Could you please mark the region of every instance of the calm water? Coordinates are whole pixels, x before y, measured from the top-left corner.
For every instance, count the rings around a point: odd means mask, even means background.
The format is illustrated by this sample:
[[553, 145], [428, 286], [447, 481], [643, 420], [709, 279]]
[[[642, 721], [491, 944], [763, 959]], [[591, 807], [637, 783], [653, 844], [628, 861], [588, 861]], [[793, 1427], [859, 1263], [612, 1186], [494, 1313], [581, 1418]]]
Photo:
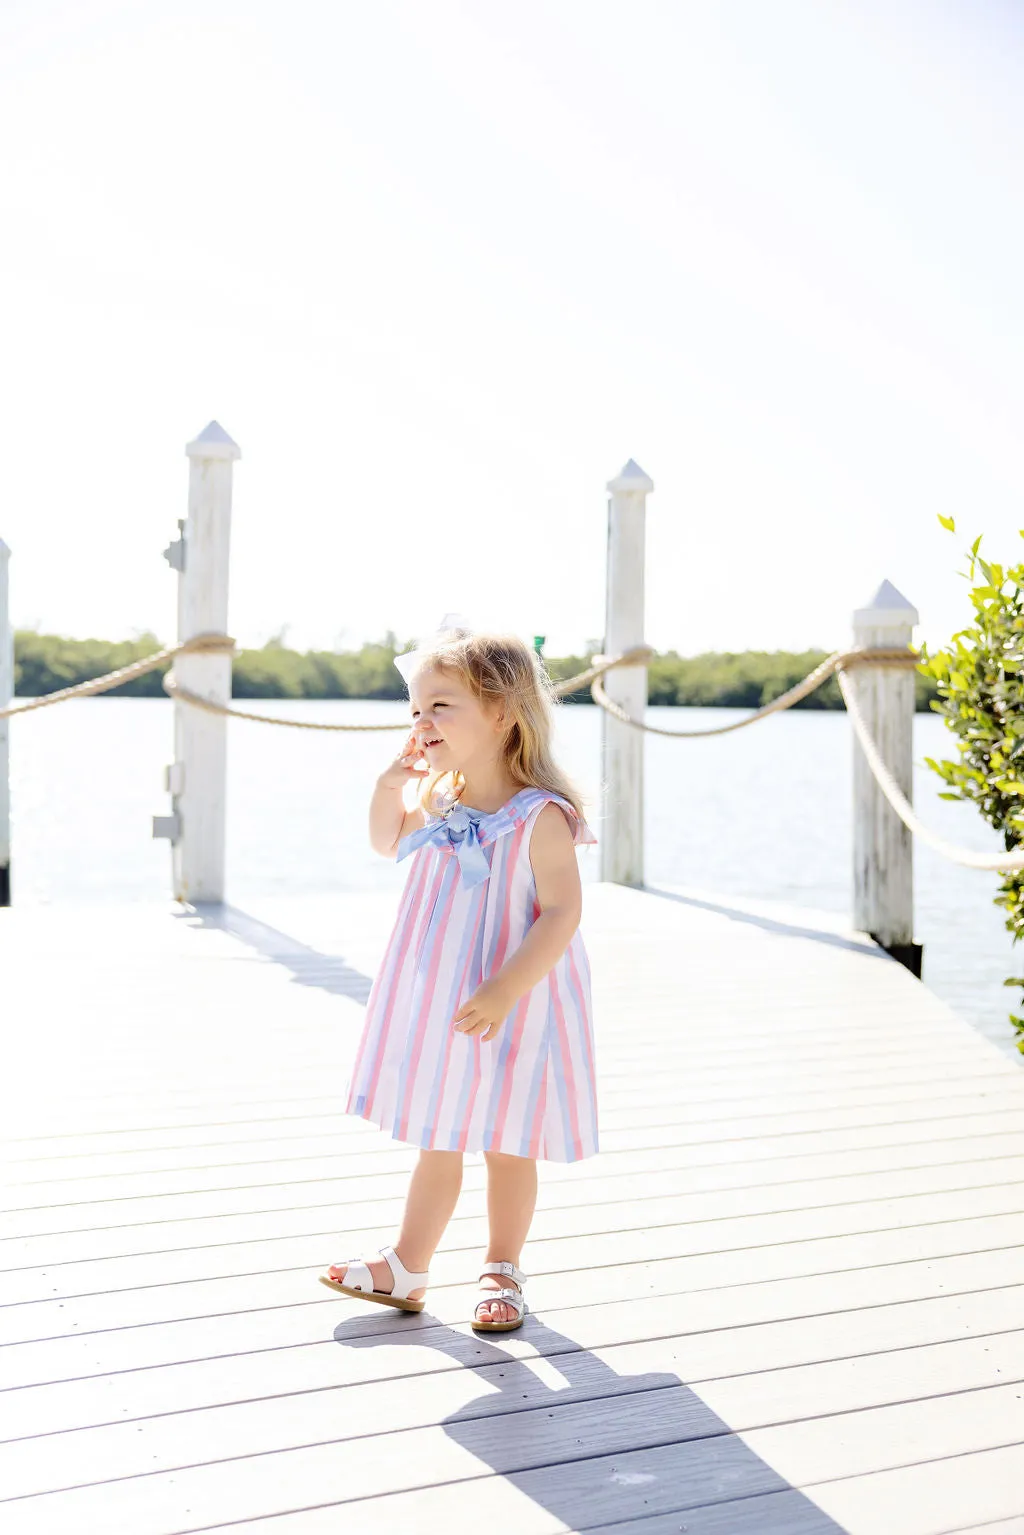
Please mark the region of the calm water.
[[[848, 913], [850, 900], [852, 746], [844, 714], [790, 711], [737, 734], [692, 742], [647, 737], [646, 879]], [[168, 897], [169, 845], [151, 840], [150, 816], [171, 808], [162, 787], [163, 767], [172, 757], [172, 706], [167, 700], [97, 699], [59, 706], [12, 722], [15, 899], [20, 902]], [[229, 729], [228, 898], [237, 906], [260, 897], [371, 887], [400, 889], [407, 869], [374, 856], [366, 839], [366, 807], [374, 779], [400, 744], [401, 734], [319, 734], [231, 721]], [[993, 901], [997, 875], [958, 868], [920, 845], [916, 850], [916, 938], [924, 944], [925, 981], [960, 1013], [1020, 1060], [1006, 1015], [1016, 996], [1001, 981], [1021, 968]], [[593, 830], [601, 837], [597, 806], [600, 718], [593, 706], [565, 706], [560, 712], [559, 757], [591, 798]], [[915, 773], [915, 802], [926, 819], [948, 837], [973, 849], [998, 851], [998, 840], [970, 806], [937, 799], [938, 778], [922, 765]], [[259, 702], [260, 712], [331, 721], [404, 721], [408, 715], [400, 702]], [[649, 709], [648, 721], [666, 726], [707, 725], [736, 717], [738, 710]], [[915, 757], [946, 755], [951, 739], [936, 715], [915, 717]], [[584, 881], [598, 878], [597, 849], [579, 855]]]

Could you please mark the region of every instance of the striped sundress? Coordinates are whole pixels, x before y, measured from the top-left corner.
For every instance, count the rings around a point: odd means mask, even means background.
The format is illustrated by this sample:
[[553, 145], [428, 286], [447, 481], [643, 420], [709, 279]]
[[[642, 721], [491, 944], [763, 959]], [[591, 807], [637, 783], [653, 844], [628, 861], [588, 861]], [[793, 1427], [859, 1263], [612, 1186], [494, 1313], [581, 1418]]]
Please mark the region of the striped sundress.
[[579, 928], [548, 975], [521, 997], [496, 1036], [485, 1042], [454, 1030], [453, 1017], [481, 983], [500, 969], [541, 913], [528, 851], [532, 827], [549, 799], [566, 811], [577, 846], [598, 840], [562, 796], [527, 786], [491, 814], [456, 803], [442, 819], [434, 819], [399, 842], [395, 861], [413, 855], [392, 933], [369, 995], [365, 1023], [349, 1083], [347, 1109], [388, 1131], [394, 1139], [422, 1147], [473, 1152], [489, 1150], [560, 1162], [578, 1161], [598, 1151], [594, 1044], [589, 961]]

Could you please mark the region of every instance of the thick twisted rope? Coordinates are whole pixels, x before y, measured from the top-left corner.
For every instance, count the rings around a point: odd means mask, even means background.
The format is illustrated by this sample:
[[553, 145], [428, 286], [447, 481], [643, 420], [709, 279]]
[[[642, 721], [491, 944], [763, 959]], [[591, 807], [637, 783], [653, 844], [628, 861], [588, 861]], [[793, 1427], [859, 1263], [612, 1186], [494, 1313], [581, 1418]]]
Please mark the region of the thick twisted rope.
[[262, 723], [300, 729], [339, 732], [360, 732], [404, 729], [408, 731], [410, 727], [408, 721], [366, 724], [338, 723], [300, 720], [262, 714], [240, 709], [205, 698], [182, 687], [171, 672], [163, 680], [164, 690], [173, 698], [210, 713]]
[[870, 733], [851, 680], [840, 669], [838, 682], [853, 728], [873, 775], [891, 807], [910, 831], [950, 860], [963, 866], [1006, 873], [1024, 870], [1024, 851], [995, 855], [976, 852], [949, 842], [927, 827], [920, 819], [882, 758]]
[[[872, 664], [917, 666], [920, 657], [909, 649], [868, 649], [858, 648], [835, 652], [825, 659], [797, 684], [768, 703], [737, 720], [721, 725], [697, 729], [668, 729], [654, 726], [633, 718], [607, 695], [598, 678], [605, 671], [619, 665], [642, 664], [642, 657], [653, 654], [649, 647], [637, 647], [614, 659], [596, 655], [591, 672], [580, 674], [583, 679], [595, 678], [590, 689], [597, 703], [621, 722], [646, 732], [670, 737], [689, 738], [720, 735], [746, 727], [774, 713], [790, 708], [807, 696], [845, 666]], [[573, 687], [579, 685], [580, 678], [571, 680]]]
[[166, 661], [181, 653], [204, 653], [233, 652], [236, 642], [227, 635], [209, 633], [198, 635], [173, 646], [169, 646], [108, 673], [22, 703], [0, 709], [0, 719], [61, 703], [72, 699], [106, 692], [154, 670]]
[[[723, 734], [744, 727], [798, 702], [835, 673], [850, 720], [866, 760], [887, 801], [910, 831], [950, 860], [965, 867], [1008, 873], [1024, 869], [1024, 851], [996, 855], [981, 853], [951, 843], [924, 824], [916, 814], [878, 750], [861, 709], [851, 680], [846, 674], [851, 667], [864, 665], [917, 666], [920, 658], [910, 649], [855, 649], [833, 653], [793, 688], [741, 719], [725, 725], [698, 730], [667, 730], [635, 720], [608, 697], [598, 679], [598, 664], [608, 658], [596, 657], [591, 691], [595, 701], [624, 723], [653, 734], [684, 738]], [[621, 665], [650, 652], [638, 647], [611, 662]]]

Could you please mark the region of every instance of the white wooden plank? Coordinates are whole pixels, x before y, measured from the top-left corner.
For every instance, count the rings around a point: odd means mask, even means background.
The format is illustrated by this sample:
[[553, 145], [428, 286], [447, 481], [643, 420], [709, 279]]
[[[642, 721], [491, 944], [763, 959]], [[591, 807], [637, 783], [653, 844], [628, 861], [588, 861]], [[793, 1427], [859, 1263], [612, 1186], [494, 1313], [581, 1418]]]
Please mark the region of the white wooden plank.
[[[830, 1333], [819, 1334], [807, 1319], [858, 1313], [839, 1353], [894, 1347], [903, 1342], [936, 1342], [978, 1329], [974, 1304], [986, 1306], [981, 1330], [1011, 1331], [1018, 1317], [1005, 1313], [1024, 1277], [1024, 1246], [1001, 1250], [882, 1265], [872, 1268], [737, 1283], [733, 1265], [721, 1262], [721, 1285], [706, 1285], [715, 1274], [687, 1259], [531, 1277], [530, 1292], [545, 1326], [528, 1328], [505, 1346], [543, 1352], [576, 1346], [553, 1337], [558, 1332], [588, 1347], [617, 1345], [634, 1337], [664, 1337], [666, 1305], [676, 1332], [681, 1304], [690, 1349], [701, 1332], [744, 1327], [743, 1358], [747, 1368], [772, 1368], [837, 1352]], [[288, 1390], [325, 1385], [312, 1354], [301, 1360], [296, 1352], [309, 1346], [331, 1353], [335, 1328], [377, 1329], [383, 1347], [389, 1337], [424, 1336], [424, 1353], [405, 1348], [399, 1356], [403, 1372], [446, 1368], [452, 1353], [426, 1353], [439, 1315], [465, 1324], [475, 1295], [457, 1283], [431, 1295], [430, 1309], [414, 1323], [403, 1318], [397, 1335], [392, 1316], [369, 1314], [356, 1303], [330, 1299], [285, 1303], [295, 1285], [276, 1276], [281, 1303], [268, 1306], [267, 1280], [259, 1296], [236, 1295], [236, 1303], [262, 1301], [256, 1340], [250, 1307], [148, 1324], [128, 1323], [115, 1300], [107, 1301], [107, 1317], [85, 1314], [76, 1332], [8, 1348], [4, 1363], [4, 1382], [13, 1387], [149, 1369], [184, 1361], [189, 1364], [288, 1349], [276, 1365], [294, 1367]], [[770, 1323], [772, 1348], [793, 1351], [765, 1353], [766, 1340], [753, 1330]], [[712, 1374], [717, 1367], [690, 1356], [686, 1368]], [[376, 1356], [355, 1355], [354, 1364], [376, 1368]], [[106, 1329], [87, 1331], [89, 1320], [112, 1322]], [[72, 1316], [90, 1303], [68, 1303]]]
[[[1012, 1395], [992, 1354], [998, 1343], [1007, 1370], [1024, 1377], [1024, 1333], [1016, 1333], [773, 1371], [721, 1380], [681, 1377], [673, 1340], [558, 1356], [544, 1368], [495, 1356], [494, 1363], [407, 1379], [363, 1383], [359, 1389], [359, 1437], [430, 1429], [456, 1413], [465, 1424], [513, 1413], [518, 1433], [521, 1413], [537, 1414], [591, 1403], [596, 1413], [615, 1397], [630, 1409], [663, 1413], [671, 1395], [679, 1398], [680, 1433], [687, 1438], [687, 1424], [702, 1428], [708, 1407], [732, 1430], [749, 1434], [761, 1425], [805, 1424], [811, 1444], [823, 1435], [820, 1425], [805, 1420], [846, 1413], [872, 1413], [877, 1406], [928, 1402], [924, 1417], [938, 1405], [944, 1414], [951, 1393], [968, 1393], [972, 1403], [999, 1387], [993, 1400]], [[56, 1446], [51, 1431], [0, 1446], [0, 1484], [9, 1498], [52, 1490], [278, 1451], [317, 1442], [329, 1421], [336, 1428], [352, 1410], [350, 1385], [289, 1396], [285, 1415], [278, 1396], [184, 1411], [173, 1398], [143, 1422], [113, 1418], [100, 1426], [62, 1434]], [[634, 1402], [635, 1393], [651, 1393], [648, 1403]], [[112, 1404], [97, 1397], [96, 1406], [110, 1412]], [[736, 1363], [738, 1338], [726, 1360]]]
[[[982, 1180], [984, 1167], [1024, 1166], [1024, 1134], [967, 1138], [952, 1148], [944, 1142], [905, 1147], [894, 1157], [893, 1148], [853, 1150], [843, 1153], [727, 1164], [695, 1165], [687, 1149], [648, 1149], [610, 1153], [576, 1164], [547, 1164], [541, 1171], [539, 1202], [548, 1209], [572, 1197], [588, 1197], [594, 1185], [629, 1181], [649, 1193], [666, 1192], [666, 1181], [678, 1179], [680, 1192], [789, 1185], [795, 1193], [824, 1177], [849, 1182], [876, 1174], [894, 1177], [932, 1169], [933, 1185], [951, 1186], [950, 1181]], [[265, 1211], [308, 1209], [405, 1195], [411, 1159], [394, 1172], [380, 1172], [377, 1159], [371, 1158], [348, 1177], [210, 1191], [114, 1197], [68, 1205], [47, 1205], [10, 1211], [0, 1221], [3, 1238], [141, 1225], [149, 1221], [170, 1222]], [[464, 1169], [464, 1194], [484, 1187], [485, 1174], [482, 1163], [473, 1161]]]
[[841, 1423], [826, 1415], [744, 1433], [745, 1443], [762, 1455], [791, 1483], [804, 1487], [839, 1478], [866, 1475], [892, 1467], [956, 1457], [1024, 1442], [1024, 1385], [1019, 1378], [1007, 1384], [875, 1407], [841, 1415]]
[[[138, 1359], [131, 1361], [131, 1339], [85, 1339], [60, 1368], [79, 1366], [81, 1378], [0, 1397], [2, 1438], [67, 1429], [274, 1395], [312, 1392], [397, 1376], [404, 1379], [478, 1365], [489, 1357], [478, 1340], [437, 1324], [432, 1315], [415, 1326], [346, 1306], [337, 1336], [357, 1346], [354, 1355], [340, 1362], [327, 1318], [286, 1315], [261, 1328], [258, 1348], [241, 1318], [188, 1326], [176, 1369], [168, 1375], [159, 1368], [177, 1340], [169, 1335], [155, 1343], [143, 1335]], [[681, 1314], [674, 1296], [648, 1298], [634, 1304], [605, 1298], [609, 1291], [597, 1289], [584, 1318], [577, 1307], [558, 1309], [571, 1287], [553, 1288], [541, 1322], [513, 1341], [515, 1357], [615, 1349], [647, 1338], [689, 1383], [737, 1371], [772, 1370], [956, 1340], [1011, 1333], [1021, 1318], [1013, 1309], [1013, 1288], [854, 1308], [856, 1286], [853, 1279], [830, 1294], [810, 1286], [740, 1287], [717, 1305], [714, 1296], [689, 1297], [683, 1315], [687, 1331], [673, 1338], [666, 1329], [680, 1326]], [[473, 1296], [466, 1290], [454, 1296], [450, 1319], [465, 1331]], [[997, 1369], [1003, 1368], [998, 1345], [986, 1343]], [[122, 1368], [96, 1374], [112, 1362]], [[24, 1374], [39, 1374], [29, 1361]]]
[[[777, 1244], [959, 1221], [966, 1227], [986, 1216], [1017, 1213], [1024, 1202], [1024, 1185], [1010, 1184], [987, 1188], [847, 1204], [817, 1209], [677, 1223], [682, 1199], [612, 1202], [596, 1208], [584, 1205], [556, 1211], [539, 1211], [531, 1230], [531, 1249], [545, 1240], [602, 1233], [601, 1262], [613, 1261], [622, 1249], [626, 1232], [634, 1252], [649, 1242], [652, 1229], [671, 1230], [677, 1253], [741, 1251]], [[341, 1244], [333, 1226], [312, 1233], [138, 1253], [120, 1257], [77, 1258], [56, 1263], [10, 1268], [0, 1276], [0, 1304], [9, 1305], [37, 1299], [41, 1286], [60, 1297], [253, 1272], [270, 1267], [324, 1264], [326, 1251], [374, 1251], [381, 1233], [370, 1227], [351, 1229]], [[476, 1252], [486, 1245], [486, 1219], [455, 1215], [446, 1232], [445, 1251]]]
[[[537, 1497], [518, 1490], [518, 1477], [512, 1482], [461, 1483], [450, 1489], [430, 1489], [418, 1494], [404, 1494], [342, 1511], [337, 1505], [256, 1521], [239, 1521], [231, 1530], [261, 1532], [265, 1535], [338, 1535], [339, 1521], [366, 1511], [383, 1535], [435, 1535], [439, 1526], [453, 1535], [469, 1535], [477, 1529], [478, 1510], [482, 1507], [519, 1535], [550, 1535], [571, 1528]], [[849, 1535], [805, 1494], [790, 1488], [774, 1492], [696, 1506], [599, 1525], [586, 1524], [587, 1535], [680, 1535], [681, 1529], [688, 1535]], [[653, 1472], [635, 1469], [636, 1461], [622, 1469], [620, 1456], [608, 1470], [609, 1485], [615, 1493], [619, 1486], [633, 1487], [641, 1507], [649, 1501], [643, 1497], [644, 1486], [663, 1470], [658, 1461]]]
[[[994, 1128], [1011, 1129], [1021, 1121], [1021, 1094], [1010, 1089], [982, 1094], [971, 1091], [940, 1098], [923, 1090], [919, 1097], [876, 1105], [835, 1105], [827, 1109], [780, 1110], [740, 1118], [730, 1115], [717, 1120], [711, 1108], [659, 1106], [643, 1117], [635, 1109], [607, 1112], [602, 1116], [601, 1141], [610, 1150], [621, 1144], [636, 1148], [667, 1143], [707, 1145], [738, 1140], [763, 1142], [778, 1136], [849, 1129], [903, 1127], [925, 1120], [933, 1126], [932, 1134], [968, 1132], [987, 1123]], [[268, 1158], [265, 1143], [257, 1141], [220, 1148], [209, 1156], [191, 1160], [187, 1151], [141, 1152], [127, 1165], [123, 1156], [112, 1158], [105, 1171], [109, 1177], [124, 1178], [146, 1172], [207, 1170], [213, 1168], [295, 1168], [299, 1163], [323, 1165], [327, 1171], [344, 1171], [346, 1165], [330, 1136], [313, 1141], [316, 1151], [288, 1152]], [[58, 1179], [51, 1170], [46, 1178], [11, 1179], [11, 1187], [26, 1190], [62, 1187], [71, 1198], [74, 1190], [104, 1175], [93, 1166], [88, 1174], [64, 1171]], [[380, 1155], [407, 1154], [408, 1148], [384, 1145], [381, 1137]], [[351, 1154], [364, 1155], [366, 1146], [353, 1146]], [[634, 1128], [637, 1120], [643, 1118], [645, 1128]], [[82, 1165], [72, 1158], [67, 1166]]]
[[[832, 1519], [816, 1506], [808, 1496], [797, 1490], [788, 1489], [737, 1501], [727, 1501], [685, 1510], [685, 1522], [681, 1524], [681, 1513], [677, 1511], [591, 1527], [587, 1535], [679, 1535], [681, 1528], [688, 1535], [848, 1535]], [[271, 1528], [275, 1535], [289, 1535], [297, 1527], [291, 1518], [273, 1521]]]
[[[678, 1126], [603, 1133], [602, 1165], [607, 1166], [622, 1153], [651, 1149], [691, 1166], [749, 1165], [785, 1158], [796, 1160], [855, 1155], [868, 1150], [893, 1151], [893, 1162], [903, 1162], [906, 1148], [940, 1146], [954, 1157], [958, 1146], [982, 1138], [1016, 1132], [1022, 1120], [1016, 1107], [999, 1113], [983, 1113], [947, 1118], [855, 1126], [837, 1130], [800, 1131], [769, 1136], [718, 1140], [703, 1127], [696, 1132]], [[363, 1151], [354, 1160], [332, 1161], [327, 1157], [297, 1158], [294, 1163], [259, 1163], [250, 1171], [246, 1166], [197, 1168], [167, 1172], [112, 1175], [108, 1178], [57, 1181], [26, 1185], [3, 1202], [8, 1211], [97, 1200], [189, 1194], [202, 1190], [287, 1187], [295, 1183], [313, 1181], [307, 1161], [330, 1164], [320, 1181], [357, 1177], [380, 1164], [376, 1148], [369, 1159]], [[416, 1154], [411, 1148], [381, 1142], [380, 1153], [391, 1152], [395, 1159], [389, 1166], [410, 1168]], [[571, 1163], [557, 1171], [572, 1176]]]
[[[626, 1203], [644, 1223], [663, 1223], [667, 1215], [683, 1223], [760, 1215], [805, 1212], [900, 1200], [908, 1201], [908, 1225], [914, 1221], [915, 1199], [941, 1200], [943, 1195], [975, 1194], [983, 1203], [968, 1213], [983, 1213], [984, 1201], [1001, 1189], [1013, 1190], [1013, 1200], [1024, 1204], [1024, 1162], [1013, 1156], [1000, 1162], [806, 1181], [796, 1184], [749, 1184], [692, 1191], [688, 1170], [650, 1173], [638, 1189], [635, 1179], [609, 1180], [596, 1176], [568, 1190], [543, 1191], [533, 1229], [542, 1237], [556, 1224], [567, 1235], [573, 1234], [575, 1221], [623, 1222]], [[272, 1240], [322, 1231], [331, 1238], [344, 1220], [356, 1220], [363, 1226], [397, 1227], [404, 1202], [404, 1189], [396, 1189], [388, 1198], [358, 1197], [260, 1211], [89, 1228], [32, 1236], [10, 1236], [0, 1240], [0, 1274], [28, 1267], [70, 1264], [98, 1259]], [[455, 1219], [478, 1222], [486, 1213], [484, 1188], [464, 1189]], [[634, 1192], [627, 1202], [620, 1197], [631, 1185]]]
[[[1024, 1483], [1024, 1445], [1017, 1444], [944, 1459], [935, 1454], [917, 1464], [877, 1471], [837, 1481], [816, 1484], [811, 1490], [814, 1501], [853, 1535], [874, 1535], [886, 1528], [898, 1529], [901, 1535], [949, 1535], [971, 1523], [984, 1526], [990, 1521], [1019, 1519]], [[996, 1525], [991, 1535], [1003, 1535]]]
[[[869, 1273], [873, 1268], [978, 1253], [996, 1259], [1024, 1244], [1024, 1213], [970, 1222], [971, 1241], [965, 1239], [963, 1223], [956, 1222], [760, 1247], [754, 1263], [738, 1261], [734, 1253], [716, 1251], [679, 1258], [675, 1227], [661, 1228], [631, 1236], [630, 1251], [635, 1261], [682, 1265], [674, 1289], [720, 1288], [738, 1283], [753, 1271], [762, 1282], [804, 1275], [821, 1277], [850, 1271]], [[77, 1331], [151, 1324], [267, 1307], [295, 1306], [300, 1292], [316, 1297], [306, 1304], [324, 1303], [315, 1277], [321, 1263], [218, 1278], [208, 1276], [190, 1283], [159, 1284], [128, 1290], [34, 1300], [0, 1312], [5, 1337], [9, 1342], [72, 1335]], [[602, 1235], [531, 1243], [529, 1274], [576, 1273], [599, 1264], [607, 1267], [607, 1239]], [[441, 1290], [465, 1282], [466, 1257], [441, 1247], [432, 1265], [432, 1312], [443, 1316]]]
[[968, 1528], [958, 1526], [957, 1530], [944, 1532], [944, 1535], [1024, 1535], [1024, 1515], [987, 1522], [983, 1525], [973, 1525]]
[[169, 1535], [176, 1530], [199, 1527], [330, 1502], [350, 1503], [443, 1483], [449, 1490], [462, 1481], [495, 1481], [543, 1479], [568, 1511], [567, 1497], [592, 1515], [600, 1507], [593, 1484], [594, 1458], [621, 1454], [629, 1463], [639, 1443], [653, 1448], [674, 1438], [673, 1459], [687, 1472], [693, 1501], [706, 1501], [726, 1491], [750, 1494], [780, 1486], [780, 1479], [689, 1392], [678, 1389], [643, 1393], [642, 1412], [625, 1413], [620, 1399], [526, 1410], [497, 1421], [453, 1418], [446, 1427], [359, 1438], [331, 1439], [327, 1402], [320, 1443], [279, 1454], [259, 1455], [240, 1463], [233, 1460], [91, 1486], [21, 1502], [22, 1535], [45, 1526], [31, 1521], [32, 1514], [50, 1519], [49, 1529], [94, 1529], [103, 1517], [111, 1529], [145, 1529], [148, 1535]]
[[[731, 1101], [775, 1095], [784, 1085], [798, 1085], [801, 1093], [832, 1092], [836, 1084], [835, 1064], [841, 1060], [843, 1085], [852, 1088], [860, 1084], [900, 1085], [949, 1082], [951, 1075], [973, 1080], [988, 1077], [1014, 1079], [1015, 1067], [1000, 1056], [984, 1061], [967, 1045], [952, 1054], [921, 1056], [921, 1049], [893, 1054], [863, 1049], [856, 1054], [849, 1048], [821, 1061], [796, 1060], [780, 1063], [777, 1048], [754, 1062], [746, 1051], [711, 1067], [666, 1050], [651, 1060], [659, 1074], [677, 1077], [689, 1095], [707, 1103], [720, 1097]], [[29, 1137], [3, 1138], [4, 1165], [14, 1173], [23, 1164], [166, 1148], [207, 1147], [252, 1139], [253, 1124], [273, 1125], [272, 1133], [260, 1138], [281, 1141], [308, 1136], [317, 1123], [328, 1122], [337, 1135], [363, 1128], [359, 1119], [346, 1115], [341, 1094], [304, 1101], [301, 1111], [227, 1120], [226, 1116], [196, 1124], [170, 1124], [159, 1129], [141, 1126], [77, 1133], [62, 1132]], [[609, 1059], [606, 1051], [601, 1060], [607, 1075], [623, 1079], [605, 1089], [610, 1105], [644, 1089], [640, 1079], [643, 1062], [635, 1055]], [[227, 1108], [238, 1114], [240, 1106], [233, 1102]], [[283, 1109], [289, 1106], [280, 1102], [272, 1107]]]
[[[488, 1520], [498, 1508], [509, 1517], [509, 1485], [522, 1492], [545, 1513], [583, 1529], [617, 1513], [616, 1502], [635, 1511], [635, 1502], [619, 1491], [649, 1477], [647, 1502], [653, 1513], [784, 1488], [786, 1482], [756, 1453], [756, 1441], [772, 1431], [732, 1435], [692, 1392], [673, 1389], [642, 1394], [643, 1413], [624, 1414], [619, 1401], [525, 1411], [499, 1421], [454, 1419], [441, 1429], [322, 1443], [279, 1455], [257, 1456], [244, 1462], [227, 1461], [30, 1499], [19, 1505], [19, 1534], [58, 1528], [136, 1530], [158, 1535], [332, 1502], [346, 1504], [373, 1496], [373, 1527], [390, 1529], [397, 1495], [405, 1489], [438, 1517], [462, 1481], [471, 1481], [477, 1517]], [[989, 1451], [1003, 1456], [1002, 1472], [1021, 1465], [1021, 1448], [986, 1443], [997, 1430], [994, 1418], [1010, 1389], [998, 1388], [913, 1404], [919, 1426], [926, 1420], [942, 1444], [980, 1444], [943, 1462], [933, 1455], [928, 1464], [949, 1473], [957, 1460]], [[841, 1485], [810, 1483], [816, 1502], [853, 1505], [861, 1514], [865, 1494], [879, 1475], [871, 1463], [881, 1456], [917, 1488], [924, 1468], [899, 1462], [900, 1446], [883, 1432], [887, 1423], [906, 1420], [907, 1409], [888, 1407], [843, 1417], [843, 1428], [854, 1427], [854, 1438], [832, 1456], [838, 1462], [871, 1467]], [[940, 1530], [933, 1495], [927, 1524], [919, 1503], [904, 1530]], [[876, 1524], [850, 1524], [849, 1513], [835, 1515], [850, 1530], [886, 1529], [886, 1514], [875, 1507]], [[998, 1508], [1020, 1492], [1007, 1486], [987, 1506]], [[633, 1428], [638, 1447], [623, 1445], [623, 1423]], [[808, 1424], [773, 1431], [796, 1439]], [[609, 1478], [608, 1456], [623, 1480]], [[977, 1487], [971, 1487], [971, 1504], [977, 1506]], [[438, 1487], [438, 1469], [448, 1473]]]
[[[449, 1368], [407, 1373], [404, 1357], [414, 1352], [422, 1366], [427, 1349], [378, 1345], [392, 1357], [393, 1378], [339, 1378], [324, 1359], [315, 1384], [296, 1387], [292, 1350], [283, 1358], [286, 1374], [277, 1375], [274, 1356], [264, 1356], [261, 1369], [227, 1370], [217, 1396], [203, 1395], [204, 1371], [174, 1372], [168, 1397], [156, 1372], [132, 1372], [123, 1382], [77, 1382], [21, 1396], [34, 1416], [4, 1422], [5, 1445], [0, 1446], [0, 1486], [11, 1496], [202, 1463], [214, 1458], [263, 1454], [318, 1441], [326, 1419], [346, 1421], [357, 1389], [361, 1436], [436, 1426], [452, 1413], [478, 1419], [648, 1392], [687, 1391], [736, 1431], [895, 1404], [999, 1385], [1002, 1371], [1024, 1375], [1024, 1334], [1019, 1330], [920, 1346], [896, 1332], [899, 1322], [892, 1317], [891, 1350], [753, 1372], [761, 1338], [771, 1345], [772, 1328], [753, 1328], [754, 1355], [747, 1357], [745, 1337], [728, 1330], [696, 1338], [666, 1338], [546, 1355], [546, 1362], [479, 1349], [479, 1340], [461, 1338], [436, 1357]], [[848, 1347], [841, 1318], [832, 1316], [812, 1328], [818, 1350]], [[705, 1368], [733, 1371], [741, 1361], [745, 1374], [705, 1377]], [[878, 1318], [863, 1318], [877, 1338]], [[377, 1349], [360, 1351], [372, 1365]], [[914, 1317], [904, 1306], [903, 1322]], [[975, 1321], [985, 1313], [975, 1305]]]

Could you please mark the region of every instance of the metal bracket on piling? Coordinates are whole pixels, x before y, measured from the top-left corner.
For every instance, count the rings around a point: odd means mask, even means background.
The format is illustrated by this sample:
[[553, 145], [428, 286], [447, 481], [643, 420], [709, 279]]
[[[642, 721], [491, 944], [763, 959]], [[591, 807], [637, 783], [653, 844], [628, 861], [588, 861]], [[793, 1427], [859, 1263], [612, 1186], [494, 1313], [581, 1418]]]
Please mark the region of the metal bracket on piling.
[[183, 535], [185, 524], [185, 519], [178, 519], [179, 538], [171, 542], [163, 552], [163, 556], [171, 568], [179, 572], [183, 572], [185, 568], [186, 547]]
[[156, 815], [152, 816], [152, 839], [166, 838], [174, 845], [180, 840], [181, 830], [181, 818], [179, 814], [175, 813], [167, 816]]

